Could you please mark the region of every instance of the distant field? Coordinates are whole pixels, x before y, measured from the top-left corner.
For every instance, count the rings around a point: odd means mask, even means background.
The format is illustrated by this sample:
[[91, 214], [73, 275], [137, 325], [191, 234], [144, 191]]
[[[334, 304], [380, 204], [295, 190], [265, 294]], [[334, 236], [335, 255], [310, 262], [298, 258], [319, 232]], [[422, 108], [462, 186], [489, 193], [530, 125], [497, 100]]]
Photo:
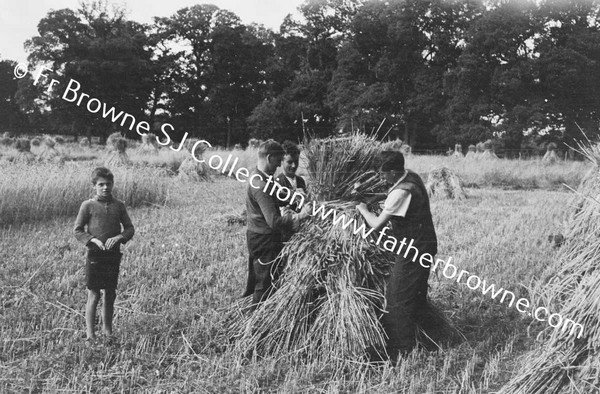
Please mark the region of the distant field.
[[[88, 348], [84, 342], [84, 320], [83, 247], [72, 238], [73, 212], [61, 212], [43, 221], [35, 220], [0, 229], [0, 349], [0, 392], [27, 391], [85, 391], [216, 392], [331, 392], [484, 393], [496, 391], [510, 376], [521, 354], [530, 347], [541, 326], [503, 305], [440, 276], [431, 278], [431, 297], [464, 333], [469, 341], [438, 353], [419, 352], [396, 368], [351, 366], [343, 373], [334, 374], [326, 365], [291, 364], [288, 356], [242, 363], [219, 333], [222, 311], [241, 295], [245, 281], [247, 257], [244, 226], [228, 226], [222, 216], [242, 211], [245, 185], [222, 178], [201, 184], [180, 183], [163, 174], [152, 184], [145, 185], [149, 178], [138, 175], [137, 188], [164, 184], [170, 194], [166, 204], [144, 205], [130, 211], [137, 234], [126, 247], [119, 287], [115, 323], [119, 345]], [[527, 296], [527, 285], [553, 260], [554, 252], [547, 243], [547, 235], [556, 231], [571, 195], [553, 190], [500, 190], [504, 186], [515, 189], [529, 183], [535, 188], [558, 189], [562, 179], [575, 186], [585, 170], [584, 163], [569, 163], [547, 167], [538, 162], [509, 162], [472, 166], [454, 163], [448, 158], [411, 157], [407, 161], [408, 166], [422, 173], [443, 163], [455, 169], [465, 180], [484, 188], [469, 188], [467, 201], [433, 201], [432, 208], [440, 242], [440, 258], [452, 256], [456, 265], [507, 288], [520, 296]], [[61, 186], [82, 183], [59, 176], [50, 184], [22, 169], [22, 181], [1, 182], [3, 206], [38, 204], [56, 198], [75, 205], [81, 196], [61, 196]], [[116, 178], [118, 188], [122, 179], [142, 173], [132, 168]], [[491, 181], [488, 173], [499, 174]]]

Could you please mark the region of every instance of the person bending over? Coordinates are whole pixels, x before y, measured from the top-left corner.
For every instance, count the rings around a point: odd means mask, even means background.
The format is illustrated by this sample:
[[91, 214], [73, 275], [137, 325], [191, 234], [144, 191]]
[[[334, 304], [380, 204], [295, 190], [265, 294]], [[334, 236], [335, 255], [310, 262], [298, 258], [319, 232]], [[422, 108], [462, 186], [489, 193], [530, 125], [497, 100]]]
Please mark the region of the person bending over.
[[417, 329], [428, 325], [428, 319], [430, 308], [427, 298], [428, 284], [430, 269], [419, 264], [420, 257], [424, 252], [434, 256], [437, 252], [437, 239], [432, 219], [428, 195], [422, 180], [418, 174], [404, 168], [404, 158], [401, 152], [382, 152], [380, 174], [390, 186], [382, 211], [379, 216], [369, 211], [365, 203], [357, 204], [357, 209], [369, 225], [376, 230], [381, 230], [391, 223], [391, 234], [398, 240], [406, 239], [408, 243], [413, 239], [417, 252], [416, 260], [410, 253], [406, 258], [404, 253], [395, 254], [395, 263], [388, 278], [385, 295], [387, 307], [381, 321], [388, 338], [388, 355], [395, 360], [400, 355], [404, 355], [410, 352], [416, 344]]

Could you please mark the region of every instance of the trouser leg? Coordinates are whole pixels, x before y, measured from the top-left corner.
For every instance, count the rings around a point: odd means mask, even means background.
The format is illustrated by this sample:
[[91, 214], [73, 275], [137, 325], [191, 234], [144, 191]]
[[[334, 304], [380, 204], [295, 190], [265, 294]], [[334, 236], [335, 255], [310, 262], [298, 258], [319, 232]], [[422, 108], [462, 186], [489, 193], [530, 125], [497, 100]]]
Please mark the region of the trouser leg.
[[255, 280], [254, 290], [253, 295], [253, 304], [257, 304], [263, 301], [267, 298], [270, 291], [272, 285], [271, 276], [271, 272], [272, 262], [264, 262], [260, 259], [256, 258], [253, 262], [253, 268]]
[[386, 293], [387, 312], [382, 318], [382, 324], [388, 337], [388, 351], [394, 359], [399, 352], [405, 353], [409, 351], [416, 345], [417, 327], [420, 317], [427, 305], [427, 283], [429, 271], [410, 261], [398, 261], [393, 268], [389, 278]]

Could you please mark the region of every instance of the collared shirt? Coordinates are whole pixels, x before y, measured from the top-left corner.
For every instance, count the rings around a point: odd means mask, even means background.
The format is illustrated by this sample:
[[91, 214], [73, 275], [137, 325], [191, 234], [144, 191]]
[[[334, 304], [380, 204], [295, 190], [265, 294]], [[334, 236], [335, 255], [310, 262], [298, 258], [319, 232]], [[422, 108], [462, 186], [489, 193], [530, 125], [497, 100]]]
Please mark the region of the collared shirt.
[[406, 170], [404, 174], [389, 190], [388, 195], [383, 205], [383, 212], [396, 216], [405, 217], [406, 213], [408, 210], [411, 200], [411, 195], [408, 191], [401, 189], [396, 189], [399, 184], [405, 179], [408, 173]]

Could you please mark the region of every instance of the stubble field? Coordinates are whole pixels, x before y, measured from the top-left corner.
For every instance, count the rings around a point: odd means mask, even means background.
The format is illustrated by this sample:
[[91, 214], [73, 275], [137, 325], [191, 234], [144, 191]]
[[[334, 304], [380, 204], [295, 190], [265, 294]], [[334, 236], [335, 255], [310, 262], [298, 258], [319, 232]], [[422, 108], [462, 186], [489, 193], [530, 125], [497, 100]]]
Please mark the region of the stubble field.
[[[345, 371], [334, 370], [328, 365], [308, 364], [289, 355], [256, 360], [243, 360], [220, 328], [226, 308], [241, 296], [245, 284], [247, 255], [244, 226], [227, 224], [224, 216], [242, 211], [247, 184], [216, 176], [213, 182], [182, 183], [157, 170], [133, 168], [116, 171], [115, 196], [143, 194], [139, 204], [131, 196], [129, 211], [137, 233], [125, 248], [117, 296], [115, 323], [116, 342], [88, 346], [84, 339], [84, 248], [71, 236], [75, 214], [71, 210], [54, 208], [55, 215], [27, 215], [45, 200], [52, 207], [79, 205], [82, 194], [59, 193], [66, 187], [81, 187], [73, 177], [56, 176], [51, 183], [46, 175], [67, 170], [87, 178], [91, 164], [68, 164], [56, 168], [41, 164], [21, 168], [20, 176], [0, 181], [2, 217], [7, 219], [12, 208], [23, 213], [6, 221], [0, 231], [0, 392], [251, 392], [490, 393], [497, 391], [518, 366], [520, 355], [530, 349], [543, 323], [535, 322], [503, 304], [444, 277], [432, 273], [430, 297], [462, 331], [467, 340], [438, 352], [415, 352], [396, 366], [347, 365]], [[514, 292], [517, 297], [529, 297], [528, 286], [552, 261], [555, 253], [546, 237], [558, 231], [572, 195], [561, 183], [566, 181], [574, 188], [587, 169], [583, 163], [569, 162], [546, 166], [538, 162], [499, 161], [473, 167], [449, 159], [411, 156], [406, 165], [422, 173], [439, 164], [454, 165], [469, 187], [467, 201], [432, 201], [432, 209], [439, 240], [440, 259], [451, 257], [455, 265]], [[15, 163], [2, 163], [3, 170], [15, 169]], [[43, 172], [41, 176], [33, 177], [31, 171]]]

